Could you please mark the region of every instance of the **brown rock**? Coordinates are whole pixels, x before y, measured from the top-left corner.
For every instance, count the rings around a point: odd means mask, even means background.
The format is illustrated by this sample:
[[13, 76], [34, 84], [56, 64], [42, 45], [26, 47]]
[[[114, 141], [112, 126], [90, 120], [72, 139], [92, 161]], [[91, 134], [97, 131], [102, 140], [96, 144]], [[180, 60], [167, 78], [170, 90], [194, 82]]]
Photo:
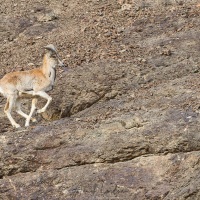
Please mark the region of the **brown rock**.
[[[46, 113], [35, 116], [39, 122], [33, 124], [28, 128], [13, 130], [3, 112], [5, 100], [0, 96], [0, 198], [4, 200], [16, 199], [98, 199], [125, 199], [129, 200], [158, 199], [170, 200], [181, 199], [193, 200], [200, 199], [199, 162], [200, 158], [199, 113], [199, 80], [198, 67], [200, 63], [199, 58], [199, 10], [197, 0], [185, 1], [148, 1], [138, 0], [114, 1], [66, 1], [34, 1], [18, 2], [14, 5], [11, 0], [7, 0], [1, 4], [0, 21], [1, 61], [0, 78], [11, 71], [31, 69], [41, 64], [43, 51], [42, 47], [50, 43], [55, 44], [61, 57], [68, 67], [63, 70], [58, 68], [55, 87], [49, 94], [54, 98]], [[22, 110], [28, 114], [30, 110], [30, 101], [23, 101]], [[13, 116], [23, 126], [24, 120], [13, 111]], [[38, 108], [42, 107], [45, 100], [39, 99]]]

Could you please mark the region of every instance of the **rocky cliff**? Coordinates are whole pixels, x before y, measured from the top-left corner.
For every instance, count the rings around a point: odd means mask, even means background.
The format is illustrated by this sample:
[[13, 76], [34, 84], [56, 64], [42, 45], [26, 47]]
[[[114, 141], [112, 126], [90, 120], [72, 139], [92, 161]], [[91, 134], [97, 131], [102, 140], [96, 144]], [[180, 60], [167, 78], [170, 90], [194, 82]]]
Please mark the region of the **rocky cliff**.
[[[1, 43], [0, 54], [1, 62], [0, 77], [11, 71], [31, 69], [40, 65], [42, 60], [43, 46], [51, 43], [56, 46], [67, 67], [65, 70], [58, 68], [58, 74], [54, 90], [50, 94], [54, 99], [48, 111], [40, 115], [36, 115], [38, 122], [27, 128], [13, 129], [2, 111], [6, 100], [1, 97], [0, 104], [0, 199], [5, 200], [37, 200], [68, 200], [77, 199], [90, 200], [112, 200], [116, 199], [125, 200], [160, 199], [169, 200], [186, 199], [191, 200], [200, 199], [200, 118], [199, 114], [200, 88], [200, 60], [199, 56], [200, 44], [200, 5], [198, 0], [156, 0], [126, 0], [87, 0], [81, 1], [73, 0], [35, 1], [31, 0], [14, 2], [10, 0], [5, 0], [0, 6], [0, 39]], [[24, 100], [23, 109], [28, 113], [30, 109], [30, 100]], [[23, 126], [25, 120], [13, 113], [16, 120]], [[45, 103], [41, 98], [38, 107]]]

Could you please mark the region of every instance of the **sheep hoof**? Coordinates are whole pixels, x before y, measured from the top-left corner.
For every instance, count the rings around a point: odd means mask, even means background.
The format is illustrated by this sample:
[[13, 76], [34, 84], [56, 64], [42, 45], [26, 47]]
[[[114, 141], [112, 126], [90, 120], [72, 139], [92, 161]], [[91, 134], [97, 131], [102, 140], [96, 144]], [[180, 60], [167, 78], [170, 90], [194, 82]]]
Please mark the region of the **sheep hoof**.
[[46, 111], [44, 109], [40, 109], [36, 111], [38, 112], [36, 113], [42, 113]]
[[19, 128], [22, 127], [18, 124], [14, 124], [13, 127], [15, 128]]

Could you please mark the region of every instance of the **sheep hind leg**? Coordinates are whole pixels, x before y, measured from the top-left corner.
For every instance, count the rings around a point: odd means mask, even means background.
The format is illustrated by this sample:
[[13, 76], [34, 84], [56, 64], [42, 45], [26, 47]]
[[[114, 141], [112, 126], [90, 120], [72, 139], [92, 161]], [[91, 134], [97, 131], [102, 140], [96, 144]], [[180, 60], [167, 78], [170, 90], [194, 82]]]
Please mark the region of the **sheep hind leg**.
[[[29, 116], [30, 115], [25, 114], [21, 109], [21, 101], [18, 99], [16, 102], [16, 112], [23, 117], [26, 118], [26, 121]], [[38, 121], [36, 119], [31, 117], [31, 121], [34, 122]]]
[[36, 109], [37, 98], [33, 98], [32, 101], [31, 111], [30, 112], [26, 120], [25, 126], [28, 127], [31, 119], [32, 119], [32, 122], [34, 118], [32, 118], [32, 116], [34, 112]]
[[16, 98], [14, 97], [8, 97], [7, 102], [5, 106], [4, 111], [7, 116], [13, 127], [18, 128], [20, 127], [20, 125], [16, 123], [12, 116], [11, 117], [11, 112], [16, 100]]

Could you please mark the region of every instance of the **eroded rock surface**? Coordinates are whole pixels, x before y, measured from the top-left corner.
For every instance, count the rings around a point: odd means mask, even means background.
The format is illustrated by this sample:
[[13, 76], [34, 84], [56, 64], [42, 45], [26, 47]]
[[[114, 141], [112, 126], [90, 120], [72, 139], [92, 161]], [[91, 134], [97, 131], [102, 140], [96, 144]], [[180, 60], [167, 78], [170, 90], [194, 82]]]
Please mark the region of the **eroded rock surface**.
[[[186, 199], [192, 200], [200, 198], [200, 154], [199, 79], [199, 40], [200, 36], [199, 23], [200, 7], [197, 0], [187, 1], [166, 1], [162, 0], [154, 1], [125, 1], [76, 1], [20, 1], [14, 4], [11, 0], [7, 0], [2, 4], [0, 18], [0, 39], [2, 46], [0, 50], [1, 63], [0, 76], [11, 71], [30, 69], [41, 64], [42, 47], [48, 43], [56, 44], [60, 55], [68, 66], [66, 70], [58, 69], [58, 74], [54, 90], [50, 94], [54, 99], [48, 111], [41, 115], [37, 115], [38, 122], [25, 129], [13, 130], [3, 112], [5, 100], [1, 97], [0, 112], [0, 199], [7, 200], [16, 199], [94, 199], [98, 200], [103, 199], [163, 199], [167, 200]], [[24, 101], [23, 109], [28, 112], [30, 108], [30, 101]], [[15, 119], [23, 126], [25, 120], [14, 114]], [[40, 100], [39, 107], [45, 102]]]

